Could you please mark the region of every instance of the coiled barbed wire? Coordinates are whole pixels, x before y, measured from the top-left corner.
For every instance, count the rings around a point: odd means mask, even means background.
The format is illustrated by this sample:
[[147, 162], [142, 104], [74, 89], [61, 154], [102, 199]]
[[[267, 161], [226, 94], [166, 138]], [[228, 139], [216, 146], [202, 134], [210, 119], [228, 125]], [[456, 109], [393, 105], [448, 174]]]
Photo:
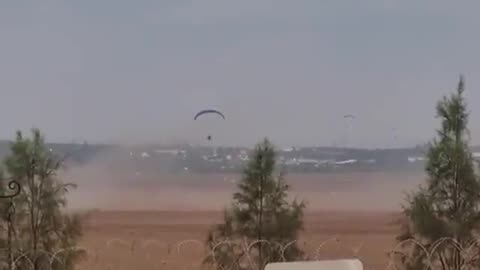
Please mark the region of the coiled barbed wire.
[[[255, 261], [251, 250], [258, 244], [266, 244], [279, 249], [280, 253], [280, 262], [287, 262], [284, 254], [286, 250], [299, 241], [295, 240], [285, 243], [280, 243], [265, 240], [248, 242], [245, 240], [223, 240], [215, 243], [213, 247], [209, 247], [205, 244], [200, 246], [202, 242], [197, 239], [188, 239], [174, 243], [170, 243], [153, 239], [140, 241], [139, 249], [146, 249], [153, 243], [165, 243], [169, 246], [174, 246], [176, 251], [165, 256], [157, 256], [154, 261], [149, 261], [153, 267], [173, 263], [185, 263], [185, 258], [191, 258], [190, 254], [185, 254], [181, 252], [187, 245], [191, 245], [202, 248], [206, 254], [212, 256], [213, 263], [220, 269], [229, 270], [237, 269], [240, 263], [245, 263], [252, 269], [256, 269], [259, 267]], [[433, 261], [435, 260], [436, 253], [441, 252], [443, 248], [449, 248], [458, 251], [466, 262], [462, 263], [462, 269], [471, 262], [467, 260], [472, 254], [474, 248], [479, 249], [475, 251], [474, 255], [478, 255], [480, 248], [480, 239], [476, 239], [469, 241], [463, 245], [453, 238], [444, 237], [428, 245], [428, 247], [413, 239], [408, 239], [398, 243], [392, 250], [387, 257], [389, 260], [383, 269], [398, 270], [400, 269], [395, 262], [395, 255], [405, 254], [399, 250], [407, 246], [412, 247], [416, 246], [424, 253], [425, 257], [423, 270], [434, 269]], [[58, 262], [60, 267], [64, 264], [59, 257], [61, 253], [71, 250], [74, 251], [85, 251], [85, 256], [97, 259], [100, 255], [95, 252], [84, 247], [77, 246], [50, 251], [37, 250], [36, 253], [41, 253], [49, 259], [51, 270], [54, 262]], [[241, 249], [240, 258], [228, 266], [217, 261], [216, 254], [217, 249], [224, 245]], [[312, 251], [316, 256], [311, 257], [308, 261], [319, 261], [318, 254], [324, 250], [328, 250], [327, 243], [334, 241], [338, 246], [342, 243], [338, 236], [329, 238], [318, 244], [318, 247]], [[18, 255], [15, 259], [13, 263], [16, 267], [23, 261], [32, 267], [33, 263], [31, 256], [35, 251], [25, 251]], [[134, 240], [129, 241], [122, 239], [116, 238], [106, 242], [107, 248], [113, 248], [115, 242], [121, 244], [116, 247], [127, 246]], [[200, 260], [198, 266], [195, 260], [195, 268], [202, 264]], [[365, 243], [356, 249], [365, 248]], [[359, 256], [354, 256], [362, 261], [364, 260]], [[136, 256], [143, 254], [140, 251]], [[108, 261], [103, 261], [102, 264], [108, 263]], [[0, 252], [5, 252], [5, 250], [0, 250]]]
[[[256, 241], [236, 240], [227, 239], [216, 242], [209, 246], [204, 242], [197, 239], [189, 239], [166, 245], [175, 247], [176, 252], [170, 253], [162, 258], [158, 258], [157, 262], [162, 262], [162, 264], [173, 263], [178, 260], [178, 263], [185, 263], [184, 258], [192, 254], [181, 253], [187, 245], [192, 245], [205, 251], [206, 256], [199, 259], [203, 261], [208, 257], [211, 259], [211, 264], [219, 269], [226, 270], [234, 270], [239, 269], [240, 264], [244, 264], [253, 269], [259, 269], [255, 257], [254, 247], [260, 244], [268, 245], [278, 251], [279, 255], [275, 253], [276, 262], [286, 262], [285, 250], [300, 242], [295, 240], [285, 243], [279, 243], [274, 241], [260, 240]], [[379, 269], [401, 270], [396, 262], [396, 256], [407, 254], [402, 251], [406, 248], [417, 247], [424, 253], [424, 265], [423, 269], [428, 270], [434, 268], [432, 263], [436, 260], [435, 256], [445, 248], [457, 250], [466, 264], [470, 261], [466, 259], [473, 254], [475, 248], [475, 255], [478, 255], [480, 248], [480, 239], [469, 240], [464, 246], [453, 238], [444, 237], [428, 245], [424, 245], [420, 242], [413, 239], [408, 239], [398, 243], [389, 251], [385, 257], [387, 261], [385, 267]], [[333, 242], [335, 246], [342, 246], [342, 242], [340, 236], [333, 236], [319, 243], [311, 251], [313, 256], [298, 259], [305, 261], [321, 261], [321, 252], [329, 250], [329, 243]], [[222, 246], [226, 246], [239, 251], [234, 261], [229, 262], [219, 261], [221, 255]], [[368, 261], [360, 255], [360, 251], [369, 246], [365, 240], [354, 246], [347, 246], [351, 251], [352, 258], [356, 258], [362, 261]], [[139, 246], [145, 249], [149, 243], [166, 243], [153, 239], [149, 239], [142, 242]], [[122, 243], [122, 246], [128, 246], [129, 241], [117, 238], [110, 242]], [[272, 261], [272, 258], [266, 257], [265, 261]]]
[[[191, 245], [201, 249], [208, 256], [212, 259], [212, 263], [217, 269], [228, 270], [235, 270], [241, 268], [245, 265], [250, 269], [257, 269], [260, 267], [256, 261], [255, 252], [252, 251], [256, 245], [265, 244], [278, 249], [280, 253], [279, 257], [276, 257], [277, 262], [287, 262], [284, 254], [286, 250], [299, 241], [295, 240], [285, 243], [280, 243], [273, 241], [262, 240], [258, 241], [236, 240], [225, 240], [219, 241], [212, 246], [208, 246], [206, 243], [196, 239], [191, 239], [170, 243], [153, 239], [139, 241], [140, 252], [129, 255], [141, 259], [138, 255], [146, 254], [146, 249], [153, 243], [165, 243], [169, 246], [175, 247], [176, 252], [172, 252], [167, 254], [160, 254], [153, 260], [148, 260], [148, 264], [151, 264], [152, 268], [169, 265], [173, 267], [176, 263], [185, 264], [185, 258], [192, 258], [190, 253], [183, 253], [182, 251], [186, 246]], [[376, 269], [377, 270], [399, 270], [401, 269], [395, 260], [395, 255], [406, 255], [401, 250], [407, 247], [418, 247], [424, 254], [423, 269], [428, 270], [434, 268], [437, 253], [442, 252], [443, 248], [447, 248], [458, 251], [463, 261], [459, 267], [464, 270], [471, 263], [470, 256], [478, 256], [480, 249], [480, 239], [476, 239], [469, 241], [463, 245], [453, 238], [444, 237], [426, 246], [420, 242], [413, 239], [408, 239], [398, 243], [385, 258], [388, 260], [385, 267]], [[83, 247], [78, 246], [50, 251], [37, 250], [36, 254], [42, 253], [48, 260], [50, 265], [48, 270], [52, 270], [55, 262], [58, 262], [58, 267], [62, 268], [64, 266], [59, 257], [61, 253], [68, 251], [84, 251], [86, 257], [95, 258], [96, 265], [100, 258], [102, 264], [108, 264], [108, 260], [103, 260], [98, 253]], [[234, 247], [239, 249], [239, 257], [234, 261], [225, 263], [218, 260], [218, 252], [221, 246]], [[316, 248], [312, 251], [315, 256], [303, 261], [320, 261], [319, 255], [323, 250], [328, 251], [328, 244], [334, 241], [337, 246], [343, 244], [339, 237], [335, 236], [327, 239], [318, 244]], [[16, 268], [22, 262], [27, 263], [27, 268], [33, 265], [32, 256], [35, 251], [24, 251], [15, 258], [13, 264]], [[116, 238], [105, 242], [107, 248], [114, 248], [114, 243], [121, 244], [116, 246], [118, 248], [128, 246], [135, 240], [127, 240]], [[201, 257], [199, 261], [194, 260], [190, 267], [198, 270], [204, 261], [205, 257]], [[357, 248], [357, 255], [359, 250], [366, 247], [364, 241], [361, 246]], [[363, 262], [368, 261], [360, 256], [353, 256]], [[272, 258], [265, 258], [266, 261], [271, 261]], [[1, 253], [6, 251], [0, 250]]]

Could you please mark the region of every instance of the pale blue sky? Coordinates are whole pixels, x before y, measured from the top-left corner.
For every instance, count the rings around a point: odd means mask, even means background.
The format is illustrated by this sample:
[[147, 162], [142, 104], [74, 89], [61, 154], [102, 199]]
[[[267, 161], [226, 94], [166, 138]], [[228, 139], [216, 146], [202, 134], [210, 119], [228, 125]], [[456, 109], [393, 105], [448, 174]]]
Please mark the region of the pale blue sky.
[[[212, 133], [217, 144], [251, 145], [266, 135], [279, 145], [329, 145], [333, 143], [372, 147], [412, 145], [429, 140], [438, 124], [433, 118], [435, 102], [447, 92], [454, 90], [460, 73], [466, 76], [467, 94], [471, 111], [471, 129], [473, 142], [480, 144], [480, 29], [480, 1], [414, 0], [264, 0], [241, 0], [155, 1], [151, 0], [0, 1], [0, 92], [2, 96], [0, 107], [0, 138], [12, 138], [16, 129], [41, 128], [49, 140], [60, 141], [82, 140], [109, 142], [125, 142], [204, 141], [206, 133]], [[227, 116], [227, 121], [213, 125], [193, 123], [192, 116], [198, 110], [209, 107], [220, 108]], [[358, 117], [351, 124], [352, 135], [345, 137], [348, 130], [343, 114], [353, 114]]]

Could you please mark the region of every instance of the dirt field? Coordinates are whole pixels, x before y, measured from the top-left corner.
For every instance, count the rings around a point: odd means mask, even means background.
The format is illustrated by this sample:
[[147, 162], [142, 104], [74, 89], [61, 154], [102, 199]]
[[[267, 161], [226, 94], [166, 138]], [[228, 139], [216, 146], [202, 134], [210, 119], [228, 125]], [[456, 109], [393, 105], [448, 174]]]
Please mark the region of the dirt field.
[[[93, 213], [86, 225], [86, 235], [82, 242], [82, 246], [90, 251], [90, 257], [80, 265], [85, 269], [199, 269], [205, 251], [203, 247], [198, 241], [203, 242], [209, 226], [219, 220], [221, 212], [195, 211], [191, 212], [185, 211], [104, 211]], [[394, 213], [382, 212], [310, 212], [306, 217], [306, 227], [299, 244], [314, 259], [317, 254], [321, 258], [351, 258], [356, 255], [361, 259], [367, 269], [385, 269], [388, 263], [387, 251], [392, 249], [394, 245], [394, 236], [398, 232], [397, 228], [392, 222], [398, 216]], [[178, 250], [179, 243], [186, 240], [192, 240], [183, 243]]]
[[[86, 233], [81, 245], [91, 253], [87, 260], [82, 263], [83, 269], [199, 269], [202, 259], [206, 252], [203, 245], [208, 228], [220, 219], [222, 210], [230, 201], [238, 176], [232, 175], [201, 175], [149, 176], [144, 174], [141, 178], [127, 180], [110, 175], [99, 178], [92, 173], [92, 178], [80, 184], [79, 189], [70, 194], [71, 207], [77, 209], [103, 209], [93, 213], [86, 224]], [[367, 269], [385, 269], [389, 261], [387, 254], [395, 245], [394, 237], [398, 232], [398, 227], [394, 224], [405, 192], [423, 181], [423, 176], [406, 174], [365, 173], [361, 174], [300, 175], [288, 175], [288, 181], [293, 187], [292, 195], [308, 201], [308, 212], [305, 219], [305, 230], [300, 240], [300, 245], [306, 251], [310, 258], [350, 258], [356, 255], [361, 258]], [[339, 241], [333, 240], [336, 236]]]

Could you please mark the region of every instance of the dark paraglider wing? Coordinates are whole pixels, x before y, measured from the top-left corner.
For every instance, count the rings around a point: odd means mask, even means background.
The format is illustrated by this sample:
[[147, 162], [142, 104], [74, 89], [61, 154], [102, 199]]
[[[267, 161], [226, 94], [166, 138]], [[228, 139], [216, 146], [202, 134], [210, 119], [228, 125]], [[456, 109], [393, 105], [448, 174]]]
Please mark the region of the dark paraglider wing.
[[211, 109], [206, 109], [208, 110], [203, 110], [199, 112], [195, 115], [194, 120], [197, 120], [197, 118], [205, 114], [216, 114], [220, 116], [224, 119], [225, 119], [225, 117], [222, 112], [221, 112], [217, 110]]
[[351, 119], [355, 118], [355, 116], [351, 114], [346, 114], [348, 115], [344, 115], [344, 118], [353, 118]]

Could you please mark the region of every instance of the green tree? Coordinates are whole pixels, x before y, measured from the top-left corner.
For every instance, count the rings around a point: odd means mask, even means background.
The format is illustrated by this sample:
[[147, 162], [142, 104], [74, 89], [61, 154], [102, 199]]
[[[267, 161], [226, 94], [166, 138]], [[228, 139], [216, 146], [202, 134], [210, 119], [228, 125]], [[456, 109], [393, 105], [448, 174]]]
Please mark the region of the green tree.
[[[11, 153], [5, 160], [5, 171], [10, 179], [16, 180], [21, 186], [21, 193], [13, 199], [15, 213], [10, 221], [6, 219], [7, 223], [12, 223], [8, 236], [8, 248], [12, 250], [13, 256], [18, 257], [23, 254], [28, 254], [27, 258], [32, 262], [35, 270], [50, 266], [51, 254], [62, 249], [66, 249], [53, 259], [52, 269], [72, 269], [80, 254], [75, 247], [82, 234], [80, 216], [63, 214], [66, 203], [66, 192], [75, 185], [61, 182], [57, 174], [61, 165], [61, 160], [54, 156], [45, 146], [44, 139], [38, 129], [32, 129], [32, 138], [24, 138], [21, 132], [17, 132], [16, 140], [11, 144]], [[27, 259], [23, 259], [15, 269], [25, 269], [30, 268]], [[11, 270], [12, 268], [11, 261], [9, 264]]]
[[[295, 243], [299, 233], [303, 228], [303, 211], [306, 203], [295, 200], [290, 203], [287, 198], [290, 187], [285, 181], [283, 172], [279, 171], [276, 162], [276, 154], [274, 146], [266, 139], [262, 142], [257, 144], [243, 173], [243, 177], [237, 186], [238, 191], [233, 194], [233, 202], [231, 207], [225, 210], [223, 223], [213, 227], [208, 235], [207, 242], [209, 247], [215, 252], [207, 258], [206, 263], [214, 264], [220, 269], [227, 267], [233, 269], [246, 269], [250, 266], [244, 262], [247, 245], [252, 245], [252, 249], [249, 255], [255, 259], [260, 270], [268, 263], [284, 260], [293, 260], [301, 256], [302, 252]], [[218, 246], [219, 243], [224, 243], [227, 239], [231, 243]], [[283, 252], [282, 248], [290, 244]]]
[[[428, 249], [433, 249], [433, 245], [443, 238], [448, 237], [465, 247], [473, 243], [480, 216], [479, 211], [480, 195], [480, 184], [479, 179], [475, 172], [474, 160], [468, 144], [468, 116], [466, 103], [464, 97], [464, 81], [461, 76], [456, 93], [442, 99], [437, 105], [437, 116], [441, 121], [441, 126], [437, 133], [437, 137], [430, 143], [427, 158], [426, 171], [428, 175], [426, 185], [422, 186], [415, 192], [409, 195], [404, 209], [405, 221], [402, 234], [397, 239], [403, 242], [408, 239], [415, 239]], [[479, 266], [479, 252], [472, 256], [464, 257], [451, 241], [446, 241], [437, 247], [430, 261], [434, 266], [443, 270]], [[401, 256], [401, 261], [406, 269], [424, 269], [427, 257], [418, 245], [409, 244], [405, 246], [407, 253]]]

